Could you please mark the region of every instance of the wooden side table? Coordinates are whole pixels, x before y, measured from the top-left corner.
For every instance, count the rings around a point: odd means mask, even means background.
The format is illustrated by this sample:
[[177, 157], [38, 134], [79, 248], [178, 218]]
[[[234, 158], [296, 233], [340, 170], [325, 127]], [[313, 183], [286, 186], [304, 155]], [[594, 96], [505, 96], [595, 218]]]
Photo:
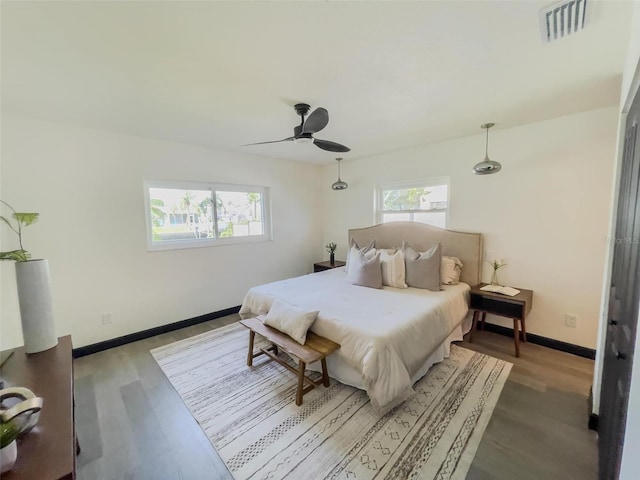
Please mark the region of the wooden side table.
[[473, 335], [474, 331], [477, 327], [478, 319], [482, 313], [482, 326], [488, 313], [513, 319], [513, 326], [516, 358], [520, 356], [519, 344], [520, 336], [522, 336], [522, 341], [526, 344], [526, 330], [525, 319], [532, 306], [533, 291], [520, 288], [516, 288], [521, 292], [515, 296], [511, 296], [480, 290], [487, 283], [481, 283], [471, 289], [470, 296], [470, 308], [474, 310], [473, 319], [473, 324], [471, 329], [469, 341], [473, 343]]
[[326, 261], [314, 263], [314, 273], [332, 269], [342, 267], [346, 265], [346, 262], [336, 260], [333, 265], [328, 261]]
[[13, 354], [2, 367], [2, 375], [5, 381], [5, 388], [19, 386], [28, 388], [44, 399], [38, 422], [34, 429], [18, 440], [18, 456], [16, 464], [11, 471], [2, 474], [2, 480], [75, 480], [77, 444], [75, 433], [73, 402], [73, 372], [71, 336], [60, 337], [57, 346], [39, 353], [26, 354], [23, 347], [14, 349]]

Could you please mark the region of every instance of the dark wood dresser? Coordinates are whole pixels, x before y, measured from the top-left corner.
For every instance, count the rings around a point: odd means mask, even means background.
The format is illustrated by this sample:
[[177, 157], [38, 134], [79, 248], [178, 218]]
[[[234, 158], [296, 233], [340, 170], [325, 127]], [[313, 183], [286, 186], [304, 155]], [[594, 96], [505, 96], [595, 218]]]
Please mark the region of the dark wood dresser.
[[[19, 386], [28, 388], [44, 400], [37, 426], [18, 440], [18, 458], [12, 470], [2, 475], [2, 480], [46, 480], [75, 479], [76, 461], [76, 443], [73, 404], [73, 372], [71, 336], [60, 337], [57, 347], [35, 354], [26, 354], [23, 347], [16, 348], [3, 366], [1, 374], [6, 388]], [[6, 358], [8, 351], [4, 351], [1, 358]]]

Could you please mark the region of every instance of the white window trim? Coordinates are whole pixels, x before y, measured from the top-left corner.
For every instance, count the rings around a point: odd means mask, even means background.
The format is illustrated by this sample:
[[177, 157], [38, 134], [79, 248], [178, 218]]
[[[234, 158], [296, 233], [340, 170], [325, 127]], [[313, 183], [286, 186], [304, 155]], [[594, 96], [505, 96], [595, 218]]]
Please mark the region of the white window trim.
[[[449, 226], [450, 196], [451, 187], [450, 182], [450, 177], [433, 177], [431, 178], [414, 180], [381, 184], [375, 188], [374, 197], [374, 224], [378, 224], [382, 223], [383, 213], [430, 213], [445, 212], [445, 227]], [[383, 211], [382, 207], [383, 200], [382, 191], [387, 190], [435, 186], [447, 184], [447, 209], [415, 210], [389, 211]]]
[[[145, 219], [147, 246], [148, 252], [228, 245], [272, 241], [270, 189], [265, 186], [241, 185], [220, 183], [156, 180], [144, 180], [143, 185], [144, 189]], [[216, 202], [213, 202], [215, 238], [165, 241], [161, 243], [154, 243], [152, 236], [149, 188], [162, 188], [208, 190], [213, 191], [250, 192], [261, 193], [263, 201], [262, 209], [263, 215], [264, 233], [259, 235], [217, 238], [218, 232], [216, 210]]]

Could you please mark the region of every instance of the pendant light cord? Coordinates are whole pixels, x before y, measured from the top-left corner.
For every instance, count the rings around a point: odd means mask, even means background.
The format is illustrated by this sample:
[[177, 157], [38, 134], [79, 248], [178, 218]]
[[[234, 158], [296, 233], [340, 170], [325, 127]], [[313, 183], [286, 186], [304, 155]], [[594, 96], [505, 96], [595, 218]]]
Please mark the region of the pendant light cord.
[[488, 135], [489, 127], [487, 127], [486, 130], [486, 142], [485, 157], [488, 158]]
[[485, 160], [488, 160], [488, 133], [490, 128], [494, 126], [494, 124], [492, 123], [486, 123], [488, 124], [484, 124], [480, 127], [486, 129], [486, 135], [485, 154]]

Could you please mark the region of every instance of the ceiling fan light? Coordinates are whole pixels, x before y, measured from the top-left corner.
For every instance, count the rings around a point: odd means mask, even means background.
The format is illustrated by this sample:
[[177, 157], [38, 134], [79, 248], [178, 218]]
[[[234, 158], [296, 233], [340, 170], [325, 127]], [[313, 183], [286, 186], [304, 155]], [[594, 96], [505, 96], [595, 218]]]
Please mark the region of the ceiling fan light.
[[313, 138], [305, 136], [302, 136], [294, 139], [294, 143], [298, 144], [302, 144], [313, 143]]
[[490, 160], [488, 156], [488, 130], [496, 124], [492, 123], [482, 124], [481, 128], [486, 129], [486, 147], [485, 156], [484, 160], [476, 164], [473, 168], [473, 173], [479, 175], [485, 175], [497, 173], [501, 170], [502, 165], [498, 162]]

